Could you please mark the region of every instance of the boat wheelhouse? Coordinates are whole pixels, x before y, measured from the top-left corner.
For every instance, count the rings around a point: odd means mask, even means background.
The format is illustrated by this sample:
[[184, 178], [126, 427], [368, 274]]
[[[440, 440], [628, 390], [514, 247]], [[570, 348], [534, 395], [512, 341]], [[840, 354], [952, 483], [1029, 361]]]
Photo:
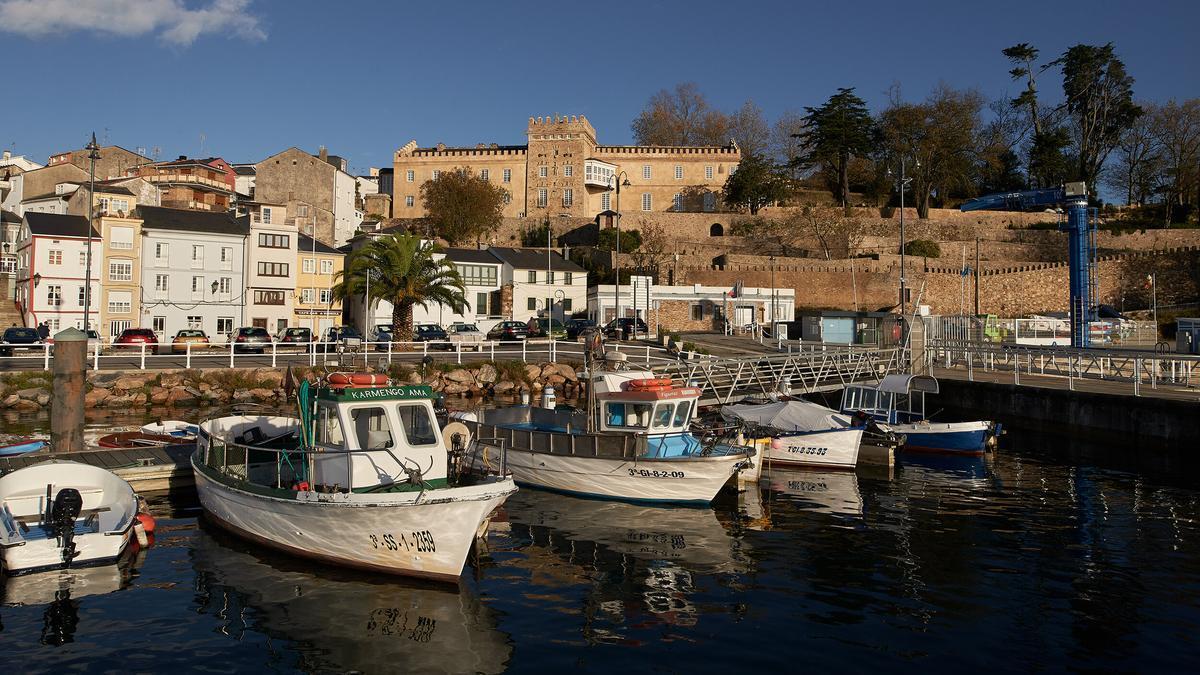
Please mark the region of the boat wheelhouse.
[[458, 580], [474, 537], [484, 534], [491, 513], [517, 488], [502, 470], [482, 475], [460, 475], [451, 459], [459, 453], [444, 440], [434, 414], [432, 390], [426, 386], [393, 386], [381, 375], [333, 373], [315, 387], [303, 382], [297, 395], [301, 416], [235, 415], [201, 423], [197, 449], [192, 459], [200, 500], [207, 516], [222, 527], [244, 537], [296, 555], [362, 569], [443, 580]]
[[517, 483], [585, 496], [651, 502], [709, 503], [732, 475], [745, 468], [755, 468], [753, 448], [702, 441], [689, 431], [701, 391], [694, 387], [680, 386], [647, 370], [623, 369], [623, 354], [608, 354], [607, 367], [589, 375], [589, 401], [585, 411], [517, 406], [486, 410], [460, 416], [474, 437], [471, 455], [472, 466], [490, 467], [502, 454]]
[[998, 423], [990, 421], [975, 421], [946, 423], [929, 421], [926, 412], [926, 394], [939, 394], [939, 384], [933, 376], [904, 374], [885, 376], [878, 385], [848, 385], [843, 392], [841, 411], [848, 414], [862, 413], [889, 426], [891, 430], [906, 437], [904, 450], [972, 454], [981, 454], [994, 447], [1001, 429]]

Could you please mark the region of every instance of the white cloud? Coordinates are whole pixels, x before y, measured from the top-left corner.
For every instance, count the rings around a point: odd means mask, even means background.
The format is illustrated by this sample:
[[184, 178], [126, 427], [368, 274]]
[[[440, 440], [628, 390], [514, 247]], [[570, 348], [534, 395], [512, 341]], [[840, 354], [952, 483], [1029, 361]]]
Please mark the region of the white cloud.
[[56, 33], [93, 32], [121, 37], [134, 37], [156, 32], [160, 41], [177, 46], [189, 46], [202, 34], [221, 34], [251, 40], [264, 40], [266, 36], [257, 17], [247, 11], [250, 0], [211, 0], [207, 6], [189, 8], [180, 0], [0, 0], [0, 30], [35, 37]]

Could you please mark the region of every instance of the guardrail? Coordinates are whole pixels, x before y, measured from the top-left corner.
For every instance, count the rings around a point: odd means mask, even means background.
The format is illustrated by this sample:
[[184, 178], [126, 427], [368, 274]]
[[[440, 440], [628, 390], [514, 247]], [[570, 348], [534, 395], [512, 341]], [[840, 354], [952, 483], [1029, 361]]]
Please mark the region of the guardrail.
[[1141, 396], [1144, 388], [1194, 391], [1200, 383], [1200, 356], [1172, 354], [1163, 350], [1152, 351], [1059, 347], [1044, 347], [956, 341], [928, 340], [925, 345], [925, 363], [928, 368], [965, 370], [968, 380], [973, 380], [976, 371], [1012, 373], [1012, 383], [1020, 386], [1022, 375], [1040, 375], [1064, 378], [1069, 389], [1074, 390], [1078, 381], [1088, 380], [1122, 384], [1128, 387], [1117, 387], [1115, 392]]
[[[556, 361], [566, 358], [583, 361], [584, 347], [580, 341], [548, 339], [529, 339], [518, 341], [488, 341], [473, 343], [442, 341], [405, 342], [362, 342], [354, 346], [338, 343], [271, 343], [259, 345], [235, 343], [200, 348], [189, 343], [176, 350], [170, 345], [151, 347], [144, 345], [91, 345], [87, 357], [89, 367], [95, 370], [110, 369], [144, 370], [148, 369], [270, 367], [293, 365], [351, 367], [359, 365], [388, 366], [394, 363], [420, 363], [428, 356], [435, 361], [463, 363], [486, 360]], [[0, 371], [33, 370], [49, 370], [53, 356], [53, 344], [41, 344], [31, 348], [21, 348], [11, 356], [0, 356]], [[676, 362], [681, 358], [697, 358], [698, 354], [669, 355], [664, 348], [647, 344], [609, 342], [607, 348], [629, 354], [629, 362], [649, 367]]]

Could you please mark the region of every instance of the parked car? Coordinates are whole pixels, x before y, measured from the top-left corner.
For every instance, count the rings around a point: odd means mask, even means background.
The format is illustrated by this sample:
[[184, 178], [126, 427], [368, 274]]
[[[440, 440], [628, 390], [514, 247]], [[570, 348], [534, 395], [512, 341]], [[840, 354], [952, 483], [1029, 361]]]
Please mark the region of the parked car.
[[316, 346], [317, 351], [343, 353], [347, 352], [356, 353], [362, 349], [363, 337], [361, 332], [353, 326], [345, 326], [341, 327], [331, 327], [327, 329]]
[[266, 347], [273, 343], [272, 337], [264, 327], [240, 327], [231, 336], [234, 352], [255, 352], [261, 354], [265, 352]]
[[207, 349], [210, 345], [210, 341], [204, 330], [194, 329], [181, 329], [176, 334], [172, 341], [172, 351], [176, 353], [186, 353], [189, 349], [188, 344], [193, 353], [199, 350]]
[[435, 324], [417, 324], [413, 330], [413, 340], [419, 342], [438, 342], [443, 344], [434, 345], [437, 348], [450, 349], [448, 333], [439, 325]]
[[455, 323], [451, 325], [449, 332], [449, 339], [453, 345], [458, 349], [466, 349], [481, 350], [486, 336], [475, 324], [459, 323]]
[[579, 338], [582, 331], [587, 328], [595, 326], [595, 322], [589, 319], [583, 318], [574, 318], [568, 320], [565, 325], [566, 338], [574, 340]]
[[158, 347], [158, 339], [156, 334], [153, 330], [144, 328], [128, 328], [123, 331], [113, 342], [114, 349], [127, 348], [136, 348], [140, 350], [144, 347], [147, 353], [153, 354], [157, 353]]
[[296, 346], [307, 349], [312, 340], [312, 329], [307, 327], [288, 327], [279, 331], [275, 338], [275, 342], [281, 346]]
[[530, 337], [542, 338], [551, 337], [555, 339], [561, 339], [565, 338], [567, 334], [564, 324], [557, 319], [538, 318], [530, 318], [527, 323], [527, 327]]
[[[102, 342], [97, 331], [93, 329], [86, 330], [87, 342], [86, 354], [90, 357], [94, 355], [98, 349], [102, 349]], [[51, 353], [54, 354], [54, 337], [49, 337], [44, 342], [51, 345]]]
[[371, 332], [368, 341], [375, 344], [376, 351], [387, 351], [391, 343], [394, 341], [392, 327], [389, 325], [377, 325]]
[[486, 335], [488, 340], [503, 341], [520, 341], [525, 340], [528, 336], [528, 328], [527, 323], [518, 321], [502, 321], [494, 326]]
[[[603, 330], [605, 337], [616, 338], [623, 338], [627, 333], [631, 335], [634, 329], [634, 318], [628, 317], [614, 319], [604, 326]], [[636, 331], [641, 334], [648, 333], [648, 328], [642, 319], [638, 318], [636, 321]]]
[[12, 356], [16, 350], [21, 349], [28, 350], [41, 349], [42, 341], [39, 336], [36, 329], [16, 326], [5, 329], [0, 344], [0, 355], [7, 356]]

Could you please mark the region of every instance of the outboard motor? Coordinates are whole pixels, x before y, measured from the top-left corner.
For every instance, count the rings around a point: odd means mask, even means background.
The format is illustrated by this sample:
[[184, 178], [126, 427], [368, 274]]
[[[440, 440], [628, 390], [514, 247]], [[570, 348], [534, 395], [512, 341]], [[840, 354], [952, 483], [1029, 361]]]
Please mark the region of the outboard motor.
[[63, 561], [69, 568], [72, 559], [78, 555], [73, 539], [75, 527], [75, 522], [82, 510], [83, 500], [79, 490], [72, 488], [62, 488], [55, 497], [50, 512], [49, 525], [60, 543]]

